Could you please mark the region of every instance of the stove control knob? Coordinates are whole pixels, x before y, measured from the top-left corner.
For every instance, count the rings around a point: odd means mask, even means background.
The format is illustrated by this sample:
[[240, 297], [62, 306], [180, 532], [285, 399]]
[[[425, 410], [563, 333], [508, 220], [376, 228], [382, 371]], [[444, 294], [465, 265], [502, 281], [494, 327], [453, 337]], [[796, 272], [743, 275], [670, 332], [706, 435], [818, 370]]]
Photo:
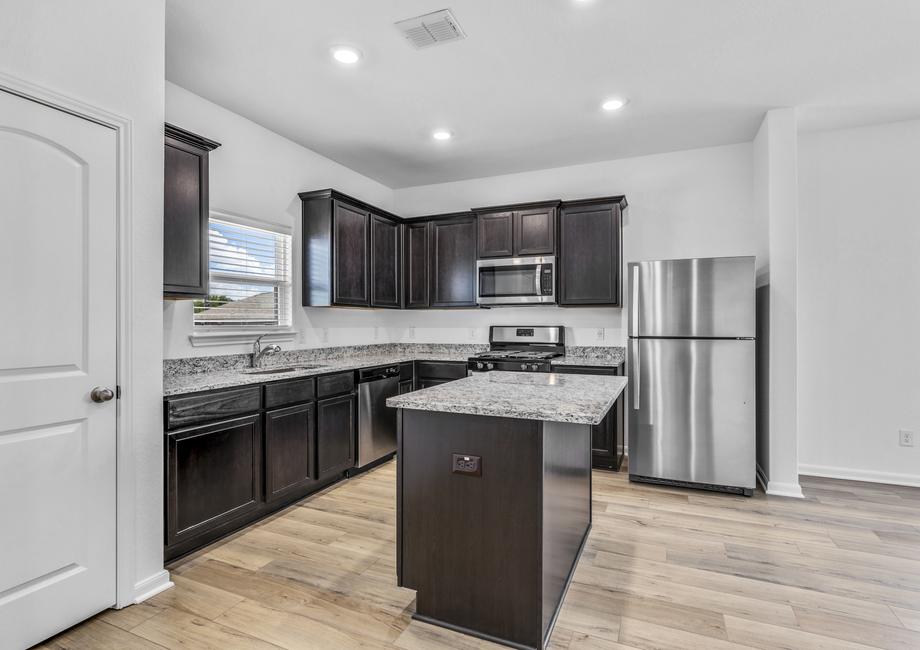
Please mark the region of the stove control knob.
[[487, 370], [491, 370], [495, 367], [493, 363], [490, 362], [486, 364], [486, 368]]
[[476, 364], [476, 368], [479, 370], [481, 370], [484, 368], [484, 364], [481, 362], [477, 362]]
[[521, 370], [527, 370], [528, 367], [526, 363], [521, 363], [520, 368], [521, 366]]
[[531, 370], [536, 371], [539, 369], [539, 364], [535, 363], [534, 363], [532, 364], [531, 365]]

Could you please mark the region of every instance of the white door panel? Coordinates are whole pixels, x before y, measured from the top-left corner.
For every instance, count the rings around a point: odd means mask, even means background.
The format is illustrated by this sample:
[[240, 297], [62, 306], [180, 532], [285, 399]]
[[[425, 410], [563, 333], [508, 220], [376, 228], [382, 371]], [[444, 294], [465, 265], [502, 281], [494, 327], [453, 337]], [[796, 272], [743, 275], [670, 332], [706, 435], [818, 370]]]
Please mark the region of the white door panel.
[[115, 130], [0, 90], [0, 270], [0, 306], [0, 495], [0, 645], [4, 648], [27, 647], [115, 603], [115, 401], [96, 403], [89, 398], [93, 386], [116, 388], [116, 234], [117, 154]]

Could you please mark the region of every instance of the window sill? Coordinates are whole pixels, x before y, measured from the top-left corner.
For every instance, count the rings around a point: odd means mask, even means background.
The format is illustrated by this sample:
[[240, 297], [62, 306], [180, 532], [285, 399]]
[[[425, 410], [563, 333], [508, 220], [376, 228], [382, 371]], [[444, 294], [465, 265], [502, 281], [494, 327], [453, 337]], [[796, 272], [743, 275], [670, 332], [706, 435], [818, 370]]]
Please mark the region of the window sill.
[[295, 340], [297, 332], [291, 329], [274, 330], [232, 331], [225, 331], [210, 329], [203, 329], [188, 336], [192, 347], [202, 347], [244, 343], [252, 343], [260, 336], [264, 335], [263, 342], [267, 344], [281, 342], [287, 342]]

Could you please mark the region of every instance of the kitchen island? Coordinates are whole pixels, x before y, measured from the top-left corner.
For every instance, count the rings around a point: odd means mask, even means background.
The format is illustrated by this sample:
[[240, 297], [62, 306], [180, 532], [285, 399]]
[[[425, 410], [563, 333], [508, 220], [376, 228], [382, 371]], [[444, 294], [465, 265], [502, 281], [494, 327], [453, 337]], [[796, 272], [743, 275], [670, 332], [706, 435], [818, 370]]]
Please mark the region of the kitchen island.
[[626, 377], [541, 373], [488, 372], [386, 400], [389, 406], [398, 408], [397, 563], [399, 585], [417, 591], [415, 618], [513, 647], [542, 649], [547, 641], [591, 526], [591, 427], [602, 420], [626, 385]]

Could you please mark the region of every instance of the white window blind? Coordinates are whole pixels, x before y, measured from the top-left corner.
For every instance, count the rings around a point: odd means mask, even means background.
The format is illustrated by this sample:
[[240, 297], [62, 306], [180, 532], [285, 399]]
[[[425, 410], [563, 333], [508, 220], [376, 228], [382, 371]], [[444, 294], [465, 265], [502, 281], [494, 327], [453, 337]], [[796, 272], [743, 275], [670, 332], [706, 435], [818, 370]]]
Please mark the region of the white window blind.
[[212, 217], [209, 222], [209, 294], [206, 300], [196, 300], [194, 304], [194, 321], [196, 326], [248, 328], [290, 327], [291, 323], [292, 290], [291, 285], [291, 235], [223, 221]]

